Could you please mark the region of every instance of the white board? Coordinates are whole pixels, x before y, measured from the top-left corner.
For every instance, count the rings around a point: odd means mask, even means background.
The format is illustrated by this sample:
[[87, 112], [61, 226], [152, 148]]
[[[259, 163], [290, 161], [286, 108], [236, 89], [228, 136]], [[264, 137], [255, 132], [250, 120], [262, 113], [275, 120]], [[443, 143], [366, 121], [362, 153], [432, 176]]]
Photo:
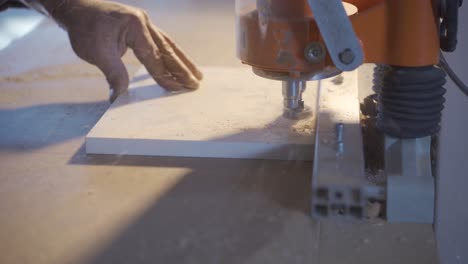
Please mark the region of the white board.
[[[120, 96], [86, 137], [86, 151], [90, 154], [103, 154], [165, 156], [256, 159], [313, 160], [314, 117], [299, 121], [288, 120], [282, 117], [282, 102], [281, 82], [265, 79], [254, 75], [248, 67], [226, 68], [213, 67], [211, 68], [201, 68], [205, 76], [201, 86], [197, 91], [177, 93], [167, 92], [157, 85], [144, 69], [139, 71], [127, 93]], [[304, 97], [306, 103], [315, 108], [317, 83], [309, 82]]]

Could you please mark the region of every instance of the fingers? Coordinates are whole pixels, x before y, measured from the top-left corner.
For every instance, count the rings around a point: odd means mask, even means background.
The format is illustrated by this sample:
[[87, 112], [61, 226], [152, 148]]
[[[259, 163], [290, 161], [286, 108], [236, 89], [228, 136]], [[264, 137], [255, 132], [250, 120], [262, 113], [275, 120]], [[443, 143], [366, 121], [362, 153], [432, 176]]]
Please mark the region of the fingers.
[[[193, 89], [197, 89], [199, 85], [201, 74], [191, 62], [187, 64], [188, 59], [184, 55], [185, 61], [181, 58], [178, 55], [171, 45], [167, 41], [163, 34], [153, 25], [148, 21], [147, 26], [151, 34], [152, 39], [156, 44], [160, 50], [164, 63], [167, 69], [179, 82], [183, 84], [185, 88]], [[182, 54], [181, 49], [177, 49], [180, 54]]]
[[130, 41], [126, 41], [130, 44], [129, 45], [133, 50], [135, 55], [138, 59], [145, 67], [149, 73], [158, 84], [162, 87], [168, 90], [172, 90], [174, 91], [181, 90], [185, 87], [169, 72], [163, 60], [161, 52], [152, 39], [151, 34], [146, 26], [140, 26], [133, 34], [129, 34]]
[[166, 42], [171, 46], [175, 53], [190, 70], [197, 78], [198, 80], [202, 80], [203, 78], [203, 74], [198, 68], [187, 56], [181, 49], [166, 33], [159, 29], [159, 31], [163, 36]]
[[139, 60], [146, 68], [155, 80], [164, 88], [171, 90], [180, 90], [184, 88], [191, 89], [197, 89], [203, 76], [201, 72], [170, 38], [155, 27], [151, 22], [148, 16], [143, 11], [142, 15], [138, 16], [138, 20], [134, 20], [127, 36], [127, 43], [133, 50]]

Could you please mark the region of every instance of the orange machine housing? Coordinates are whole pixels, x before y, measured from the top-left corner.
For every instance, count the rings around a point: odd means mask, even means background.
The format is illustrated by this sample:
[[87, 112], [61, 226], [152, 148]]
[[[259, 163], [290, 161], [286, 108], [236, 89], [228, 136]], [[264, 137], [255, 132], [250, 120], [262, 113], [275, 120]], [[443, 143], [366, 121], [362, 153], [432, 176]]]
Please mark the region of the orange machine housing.
[[[437, 64], [439, 60], [439, 30], [437, 8], [434, 0], [347, 0], [346, 2], [355, 5], [359, 11], [349, 17], [358, 38], [361, 42], [365, 58], [365, 62], [387, 64], [397, 66], [417, 67]], [[334, 66], [328, 54], [323, 61], [316, 63], [309, 62], [305, 59], [304, 50], [309, 43], [318, 41], [325, 45], [315, 22], [307, 0], [257, 0], [257, 7], [246, 11], [238, 17], [238, 57], [245, 63], [257, 68], [273, 72], [305, 73], [318, 72]]]

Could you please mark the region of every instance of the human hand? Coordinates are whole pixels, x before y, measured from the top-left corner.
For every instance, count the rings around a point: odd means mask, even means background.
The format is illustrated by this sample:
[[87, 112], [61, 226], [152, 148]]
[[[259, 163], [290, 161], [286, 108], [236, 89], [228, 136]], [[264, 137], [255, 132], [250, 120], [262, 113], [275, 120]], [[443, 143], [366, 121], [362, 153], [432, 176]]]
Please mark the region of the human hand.
[[93, 0], [44, 0], [43, 5], [52, 17], [67, 30], [73, 50], [82, 59], [97, 66], [105, 75], [111, 89], [110, 101], [114, 101], [118, 96], [127, 90], [129, 83], [129, 75], [121, 58], [130, 47], [138, 59], [146, 68], [155, 81], [162, 87], [168, 90], [197, 89], [203, 76], [201, 72], [195, 65], [169, 37], [152, 23], [146, 12], [137, 8], [109, 1]]

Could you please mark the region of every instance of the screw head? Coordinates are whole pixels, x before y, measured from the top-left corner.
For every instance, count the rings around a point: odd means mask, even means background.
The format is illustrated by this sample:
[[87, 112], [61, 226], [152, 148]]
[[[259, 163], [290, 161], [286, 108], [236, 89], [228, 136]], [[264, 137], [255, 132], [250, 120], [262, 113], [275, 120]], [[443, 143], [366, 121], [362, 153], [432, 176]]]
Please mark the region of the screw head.
[[352, 64], [355, 58], [355, 54], [354, 53], [351, 49], [347, 48], [339, 54], [339, 58], [341, 62], [347, 65]]
[[306, 46], [305, 50], [304, 55], [307, 61], [314, 64], [322, 62], [325, 58], [325, 50], [323, 44], [319, 42], [311, 42]]

